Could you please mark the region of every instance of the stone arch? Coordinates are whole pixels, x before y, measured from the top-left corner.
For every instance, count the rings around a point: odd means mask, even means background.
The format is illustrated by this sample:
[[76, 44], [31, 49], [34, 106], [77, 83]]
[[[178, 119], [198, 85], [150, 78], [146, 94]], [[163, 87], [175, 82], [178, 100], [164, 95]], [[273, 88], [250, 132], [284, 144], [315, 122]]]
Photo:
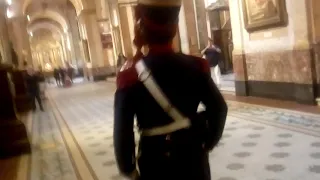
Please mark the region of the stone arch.
[[[63, 65], [65, 61], [67, 58], [66, 42], [67, 36], [64, 32], [62, 28], [59, 24], [54, 21], [50, 20], [37, 20], [39, 21], [34, 21], [34, 22], [28, 25], [27, 30], [29, 32], [33, 32], [34, 35], [36, 35], [36, 32], [39, 31], [43, 30], [50, 31], [52, 34], [53, 36], [55, 33], [59, 36], [59, 40], [54, 37], [53, 38], [58, 41], [55, 42], [58, 43], [59, 43], [61, 48], [61, 56], [62, 56], [58, 62], [58, 64]], [[38, 45], [36, 44], [40, 42], [36, 42], [35, 45], [36, 45], [36, 49], [34, 50], [37, 50]], [[34, 65], [36, 62], [36, 60], [34, 60]]]
[[30, 17], [30, 23], [38, 19], [44, 19], [42, 18], [50, 19], [60, 24], [63, 29], [67, 30], [69, 26], [65, 18], [61, 14], [56, 11], [51, 10], [47, 9], [49, 10], [35, 12], [29, 15]]
[[[85, 2], [88, 0], [69, 0], [73, 5], [76, 10], [77, 14], [81, 14], [80, 13], [83, 9], [87, 9], [87, 4], [89, 3]], [[34, 0], [24, 0], [22, 7], [22, 12], [25, 16], [26, 14], [26, 12], [28, 7], [32, 2]]]
[[57, 32], [61, 37], [62, 38], [64, 33], [62, 29], [54, 23], [50, 22], [51, 21], [47, 21], [45, 22], [35, 22], [33, 23], [28, 25], [27, 30], [29, 32], [33, 32], [40, 29], [47, 29], [51, 31], [53, 33]]

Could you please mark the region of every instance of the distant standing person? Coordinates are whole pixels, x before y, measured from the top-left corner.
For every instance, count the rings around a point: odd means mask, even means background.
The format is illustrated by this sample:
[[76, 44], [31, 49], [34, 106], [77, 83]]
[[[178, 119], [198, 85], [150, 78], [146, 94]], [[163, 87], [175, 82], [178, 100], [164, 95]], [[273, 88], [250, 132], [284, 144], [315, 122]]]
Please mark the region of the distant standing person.
[[120, 69], [127, 59], [123, 54], [124, 53], [120, 53], [118, 56], [117, 65], [118, 72]]
[[214, 42], [211, 38], [210, 40], [209, 38], [207, 47], [200, 53], [205, 56], [205, 58], [209, 63], [211, 67], [214, 71], [215, 81], [218, 87], [220, 86], [221, 82], [220, 77], [221, 79], [221, 74], [219, 64], [221, 52], [221, 49], [215, 45], [214, 46]]
[[61, 86], [60, 73], [58, 68], [55, 68], [53, 74], [56, 81], [57, 86]]
[[26, 82], [29, 94], [30, 94], [32, 101], [33, 110], [35, 111], [36, 109], [36, 101], [35, 103], [36, 99], [38, 103], [41, 110], [42, 111], [44, 111], [41, 98], [40, 95], [40, 87], [39, 82], [40, 84], [40, 78], [35, 72], [32, 68], [28, 68], [27, 71], [27, 73], [25, 77]]
[[70, 79], [71, 83], [73, 83], [73, 80], [74, 70], [72, 66], [68, 64], [67, 67], [67, 74]]
[[61, 66], [59, 69], [59, 73], [62, 84], [61, 83], [62, 87], [65, 83], [65, 71]]
[[46, 99], [45, 95], [46, 83], [46, 79], [44, 74], [42, 70], [42, 67], [39, 67], [39, 72], [38, 70], [37, 75], [39, 80], [40, 92], [40, 96], [42, 99]]

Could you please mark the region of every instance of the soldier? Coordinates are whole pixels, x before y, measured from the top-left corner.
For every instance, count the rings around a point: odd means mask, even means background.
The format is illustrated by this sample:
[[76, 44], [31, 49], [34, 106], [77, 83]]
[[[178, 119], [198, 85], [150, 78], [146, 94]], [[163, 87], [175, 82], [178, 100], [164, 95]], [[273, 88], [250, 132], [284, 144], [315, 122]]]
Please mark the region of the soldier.
[[[174, 52], [172, 42], [177, 30], [181, 0], [138, 0], [135, 13], [136, 18], [134, 43], [137, 47], [137, 52], [133, 59], [127, 61], [120, 71], [117, 77], [117, 90], [115, 94], [114, 131], [114, 144], [117, 163], [121, 174], [130, 179], [155, 180], [171, 180], [175, 179], [198, 180], [211, 180], [208, 158], [208, 152], [212, 150], [221, 138], [225, 123], [227, 112], [226, 102], [211, 78], [208, 62], [201, 58]], [[137, 116], [137, 123], [140, 134], [139, 150], [138, 154], [135, 153], [134, 128], [134, 116]], [[148, 46], [149, 52], [145, 57], [141, 52], [142, 46]], [[201, 102], [204, 106], [204, 110], [200, 112], [196, 111]], [[141, 71], [141, 66], [145, 65], [145, 71]], [[166, 108], [163, 106], [167, 103]]]

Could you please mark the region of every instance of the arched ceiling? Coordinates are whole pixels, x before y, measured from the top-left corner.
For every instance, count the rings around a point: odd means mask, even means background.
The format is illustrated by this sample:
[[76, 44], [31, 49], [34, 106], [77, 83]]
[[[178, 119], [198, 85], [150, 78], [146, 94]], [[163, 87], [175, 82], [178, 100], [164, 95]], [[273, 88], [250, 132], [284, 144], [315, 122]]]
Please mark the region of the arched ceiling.
[[42, 19], [38, 19], [31, 22], [33, 23], [29, 23], [28, 26], [28, 27], [34, 24], [45, 23], [49, 23], [55, 26], [56, 26], [62, 33], [64, 29], [63, 28], [59, 23], [51, 19], [41, 18]]
[[[60, 4], [67, 3], [67, 1], [70, 1], [73, 5], [76, 10], [77, 14], [81, 14], [80, 13], [83, 9], [87, 9], [89, 7], [87, 2], [85, 1], [89, 1], [89, 4], [94, 4], [95, 1], [93, 0], [47, 0], [46, 3], [47, 4], [51, 4], [49, 3], [56, 4]], [[22, 13], [26, 15], [28, 7], [33, 3], [36, 2], [40, 2], [41, 4], [41, 0], [22, 0]]]
[[28, 32], [32, 32], [33, 34], [38, 30], [50, 30], [54, 36], [54, 37], [58, 38], [63, 39], [63, 31], [59, 25], [53, 21], [47, 20], [43, 21], [41, 20], [37, 20], [39, 21], [34, 21], [33, 23], [28, 25], [27, 30]]
[[66, 30], [68, 29], [68, 24], [65, 18], [59, 12], [48, 9], [45, 9], [47, 10], [34, 12], [31, 14], [29, 14], [30, 18], [30, 23], [38, 19], [50, 19], [55, 21], [60, 24], [63, 29]]

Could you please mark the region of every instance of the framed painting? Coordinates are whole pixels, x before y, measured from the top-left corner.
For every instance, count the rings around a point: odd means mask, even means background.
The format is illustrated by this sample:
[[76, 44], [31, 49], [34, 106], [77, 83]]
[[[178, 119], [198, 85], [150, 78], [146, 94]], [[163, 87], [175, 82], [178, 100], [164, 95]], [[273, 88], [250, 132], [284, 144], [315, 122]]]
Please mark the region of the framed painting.
[[286, 25], [287, 19], [287, 15], [285, 3], [285, 0], [242, 0], [243, 4], [244, 21], [245, 27], [248, 32], [264, 29], [272, 27], [282, 26]]

